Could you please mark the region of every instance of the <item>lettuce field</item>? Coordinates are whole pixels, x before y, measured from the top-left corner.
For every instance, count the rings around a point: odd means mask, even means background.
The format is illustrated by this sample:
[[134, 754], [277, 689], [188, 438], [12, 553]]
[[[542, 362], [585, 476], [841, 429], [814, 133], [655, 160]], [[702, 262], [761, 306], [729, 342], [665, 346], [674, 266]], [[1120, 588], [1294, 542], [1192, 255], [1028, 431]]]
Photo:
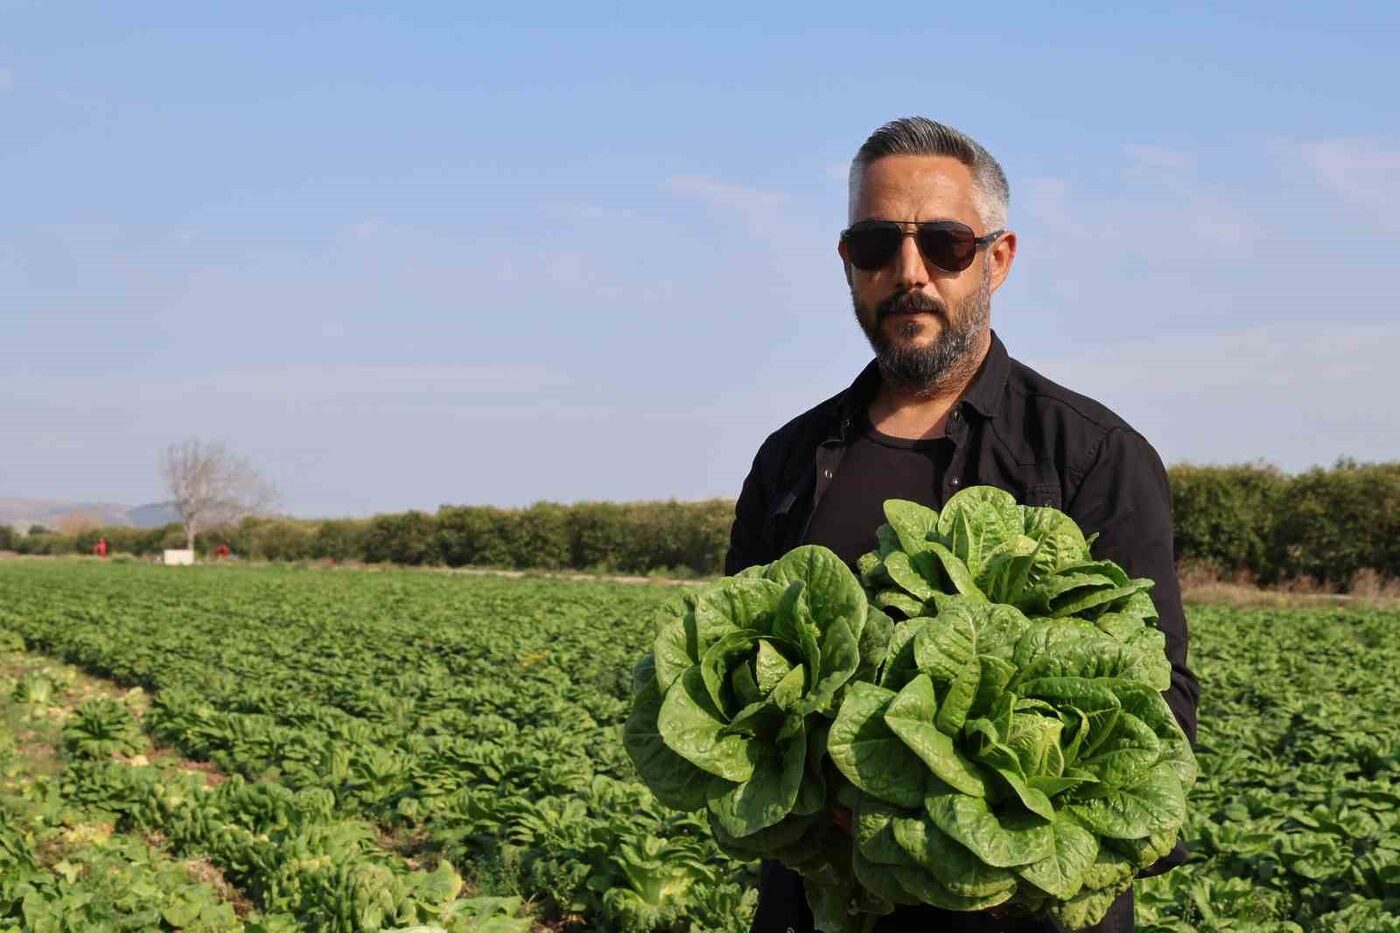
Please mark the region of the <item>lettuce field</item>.
[[[666, 811], [639, 782], [621, 742], [634, 662], [651, 648], [655, 610], [678, 595], [671, 587], [424, 573], [7, 561], [0, 571], [0, 930], [126, 929], [257, 930], [747, 930], [757, 867], [721, 856], [702, 817]], [[1137, 882], [1138, 927], [1143, 930], [1400, 931], [1400, 611], [1191, 608], [1191, 662], [1203, 685], [1197, 755], [1201, 768], [1185, 830], [1192, 862], [1166, 875]]]

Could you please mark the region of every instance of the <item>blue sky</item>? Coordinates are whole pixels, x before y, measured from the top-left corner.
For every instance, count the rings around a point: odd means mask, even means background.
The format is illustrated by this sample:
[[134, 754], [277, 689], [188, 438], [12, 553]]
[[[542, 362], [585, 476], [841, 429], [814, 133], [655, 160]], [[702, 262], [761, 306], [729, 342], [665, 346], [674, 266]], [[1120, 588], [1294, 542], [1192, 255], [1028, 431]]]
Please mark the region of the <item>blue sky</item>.
[[767, 433], [846, 385], [868, 358], [833, 247], [845, 217], [845, 169], [856, 147], [882, 121], [917, 112], [976, 135], [1006, 166], [1021, 251], [992, 319], [1014, 356], [1119, 411], [1171, 462], [1270, 461], [1293, 471], [1348, 455], [1367, 460], [1400, 458], [1395, 257], [1400, 246], [1400, 129], [1395, 4], [1200, 4], [1146, 11], [1020, 3], [966, 13], [896, 2], [873, 8], [716, 4], [678, 14], [661, 5], [530, 5], [480, 18], [466, 5], [0, 3], [0, 494], [143, 502], [163, 498], [156, 463], [163, 446], [191, 435], [221, 440], [263, 469], [293, 515], [359, 514], [441, 504], [732, 496]]

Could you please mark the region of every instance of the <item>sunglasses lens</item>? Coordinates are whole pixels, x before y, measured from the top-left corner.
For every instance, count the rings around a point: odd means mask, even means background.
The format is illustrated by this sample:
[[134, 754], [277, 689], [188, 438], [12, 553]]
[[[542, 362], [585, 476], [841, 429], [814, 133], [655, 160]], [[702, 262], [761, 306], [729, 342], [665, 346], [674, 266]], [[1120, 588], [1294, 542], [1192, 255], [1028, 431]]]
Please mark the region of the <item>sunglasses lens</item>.
[[869, 227], [849, 232], [846, 239], [848, 255], [853, 265], [864, 271], [874, 271], [884, 267], [893, 257], [899, 248], [903, 235], [898, 227], [892, 224], [888, 226]]
[[928, 261], [949, 272], [958, 272], [967, 268], [976, 256], [977, 246], [975, 234], [971, 229], [959, 224], [955, 226], [925, 226], [920, 228], [917, 238], [920, 251]]
[[[970, 266], [977, 252], [976, 235], [971, 228], [957, 222], [937, 222], [918, 225], [917, 241], [920, 252], [927, 261], [948, 272], [959, 272]], [[904, 234], [900, 226], [893, 223], [870, 222], [870, 225], [848, 231], [845, 240], [850, 260], [855, 267], [865, 271], [874, 271], [884, 268], [894, 257], [900, 248]]]

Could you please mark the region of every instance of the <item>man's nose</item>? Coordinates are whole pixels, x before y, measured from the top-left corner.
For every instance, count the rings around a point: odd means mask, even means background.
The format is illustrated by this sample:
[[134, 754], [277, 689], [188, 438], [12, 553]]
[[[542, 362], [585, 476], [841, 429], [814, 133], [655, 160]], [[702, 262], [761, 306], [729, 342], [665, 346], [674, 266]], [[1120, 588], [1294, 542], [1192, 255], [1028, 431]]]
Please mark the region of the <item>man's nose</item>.
[[925, 261], [918, 248], [915, 236], [905, 235], [902, 240], [900, 248], [894, 257], [896, 284], [903, 290], [912, 290], [928, 285], [929, 276]]

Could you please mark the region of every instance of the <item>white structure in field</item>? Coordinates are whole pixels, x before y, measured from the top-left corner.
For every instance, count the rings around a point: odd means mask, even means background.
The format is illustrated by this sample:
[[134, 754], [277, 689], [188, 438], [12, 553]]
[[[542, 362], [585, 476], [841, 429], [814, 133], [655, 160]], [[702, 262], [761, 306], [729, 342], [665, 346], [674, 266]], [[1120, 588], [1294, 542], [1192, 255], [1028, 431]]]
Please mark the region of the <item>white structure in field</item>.
[[167, 565], [173, 565], [182, 566], [193, 565], [194, 561], [194, 554], [193, 550], [187, 549], [165, 549], [163, 556], [163, 563]]

